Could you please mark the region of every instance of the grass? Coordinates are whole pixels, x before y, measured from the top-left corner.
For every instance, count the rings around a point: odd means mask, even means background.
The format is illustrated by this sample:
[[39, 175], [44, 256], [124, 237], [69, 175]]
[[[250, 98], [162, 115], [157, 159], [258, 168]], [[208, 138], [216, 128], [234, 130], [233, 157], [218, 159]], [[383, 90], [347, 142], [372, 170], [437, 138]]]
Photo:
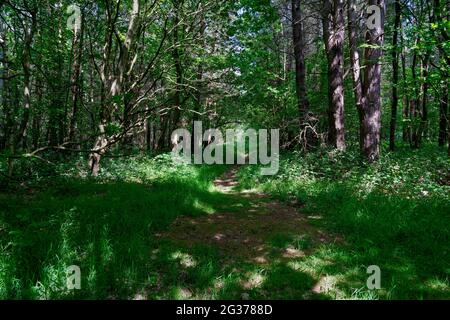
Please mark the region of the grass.
[[[155, 246], [154, 233], [163, 230], [179, 215], [201, 215], [208, 208], [221, 203], [220, 195], [211, 191], [211, 179], [223, 171], [225, 167], [190, 167], [184, 166], [174, 167], [166, 157], [152, 159], [134, 159], [133, 165], [125, 166], [117, 162], [108, 163], [100, 179], [65, 177], [43, 181], [0, 195], [0, 298], [50, 299], [55, 298], [128, 298], [151, 277], [150, 266], [151, 248]], [[70, 265], [78, 265], [83, 271], [82, 290], [70, 292], [63, 290], [65, 283], [65, 268]]]
[[[284, 202], [296, 204], [302, 213], [309, 215], [311, 222], [331, 232], [338, 232], [344, 239], [345, 244], [330, 244], [322, 247], [310, 256], [294, 263], [297, 269], [311, 269], [334, 280], [336, 284], [330, 294], [337, 298], [429, 299], [433, 298], [442, 299], [450, 298], [450, 256], [449, 252], [450, 232], [449, 161], [444, 151], [430, 147], [422, 150], [402, 150], [393, 154], [385, 154], [378, 164], [367, 166], [356, 156], [325, 151], [305, 156], [292, 154], [282, 157], [280, 174], [274, 177], [260, 177], [256, 168], [248, 167], [240, 173], [241, 188], [251, 187], [258, 183], [259, 189]], [[382, 290], [369, 292], [365, 288], [365, 282], [368, 276], [360, 271], [370, 265], [378, 265], [382, 271]], [[278, 238], [278, 243], [284, 238]]]
[[[138, 156], [127, 161], [117, 159], [105, 161], [101, 176], [96, 179], [88, 178], [82, 161], [69, 162], [57, 168], [49, 167], [28, 171], [17, 166], [28, 182], [3, 184], [0, 195], [0, 299], [410, 299], [449, 298], [450, 257], [449, 253], [450, 223], [448, 172], [449, 164], [444, 152], [430, 147], [419, 151], [401, 150], [394, 154], [385, 154], [378, 164], [367, 166], [352, 152], [344, 154], [322, 151], [305, 156], [293, 153], [281, 155], [279, 175], [272, 177], [261, 177], [257, 166], [242, 167], [238, 174], [241, 189], [257, 188], [271, 197], [262, 199], [218, 192], [210, 182], [230, 168], [223, 166], [190, 166], [173, 164], [167, 154], [155, 157]], [[232, 228], [237, 235], [242, 230], [249, 232], [241, 238], [259, 239], [267, 249], [266, 262], [255, 262], [256, 255], [242, 241], [229, 248], [207, 241], [177, 241], [177, 237], [163, 236], [171, 233], [189, 235], [222, 233]], [[322, 242], [307, 228], [293, 229], [291, 221], [272, 223], [272, 217], [261, 218], [282, 208], [273, 201], [285, 203], [317, 230], [335, 240]], [[65, 288], [66, 268], [71, 265], [80, 265], [82, 289], [69, 291]], [[367, 290], [368, 265], [379, 265], [382, 271], [381, 290]], [[179, 217], [178, 224], [192, 220], [206, 230], [195, 230], [188, 224], [181, 226], [171, 225]], [[301, 254], [287, 257], [282, 254], [288, 249]], [[222, 222], [221, 214], [230, 218]]]

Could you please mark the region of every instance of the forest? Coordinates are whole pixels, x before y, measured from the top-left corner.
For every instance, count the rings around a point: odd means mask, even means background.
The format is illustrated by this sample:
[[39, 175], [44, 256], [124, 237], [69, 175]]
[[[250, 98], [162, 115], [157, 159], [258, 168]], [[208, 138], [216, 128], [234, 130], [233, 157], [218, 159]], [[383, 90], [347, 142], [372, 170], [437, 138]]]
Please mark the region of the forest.
[[450, 120], [449, 95], [450, 63], [450, 2], [439, 0], [0, 0], [0, 299], [60, 300], [85, 299], [116, 300], [391, 300], [450, 299]]

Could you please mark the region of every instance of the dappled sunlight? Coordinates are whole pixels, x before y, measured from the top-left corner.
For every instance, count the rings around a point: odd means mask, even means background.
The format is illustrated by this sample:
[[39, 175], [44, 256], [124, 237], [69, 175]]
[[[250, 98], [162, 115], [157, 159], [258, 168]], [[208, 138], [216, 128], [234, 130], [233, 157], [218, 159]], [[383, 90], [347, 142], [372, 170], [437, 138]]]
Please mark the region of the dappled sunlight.
[[312, 290], [314, 293], [321, 294], [328, 294], [331, 292], [336, 292], [336, 285], [337, 281], [336, 277], [330, 276], [322, 276], [318, 282], [313, 286]]
[[212, 206], [207, 204], [208, 203], [201, 202], [197, 199], [196, 198], [193, 204], [193, 207], [199, 211], [201, 211], [207, 214], [213, 214], [217, 211]]
[[297, 249], [292, 246], [289, 246], [289, 247], [285, 249], [282, 256], [285, 258], [298, 258], [306, 256], [304, 255], [306, 254], [302, 251]]
[[266, 277], [260, 273], [256, 272], [246, 274], [246, 279], [241, 282], [242, 287], [247, 290], [255, 289], [261, 287], [266, 279]]
[[174, 289], [174, 298], [178, 300], [184, 300], [192, 298], [192, 293], [188, 288], [178, 287]]
[[194, 258], [190, 255], [185, 253], [177, 252], [176, 252], [171, 255], [171, 259], [179, 261], [180, 265], [181, 265], [186, 268], [191, 268], [196, 266], [198, 264], [197, 263]]

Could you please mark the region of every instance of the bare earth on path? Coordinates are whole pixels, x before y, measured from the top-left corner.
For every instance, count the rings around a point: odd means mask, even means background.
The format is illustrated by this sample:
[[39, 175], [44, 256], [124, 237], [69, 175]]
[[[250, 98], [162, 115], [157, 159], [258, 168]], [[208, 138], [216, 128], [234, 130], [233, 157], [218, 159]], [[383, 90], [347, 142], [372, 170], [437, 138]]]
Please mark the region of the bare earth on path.
[[215, 213], [198, 217], [178, 217], [166, 233], [161, 236], [185, 247], [190, 247], [197, 244], [204, 244], [217, 247], [225, 260], [232, 261], [242, 259], [264, 265], [268, 263], [269, 255], [275, 249], [270, 244], [271, 240], [286, 236], [288, 236], [306, 244], [303, 249], [296, 246], [289, 246], [279, 249], [280, 259], [298, 258], [306, 255], [318, 245], [335, 241], [340, 241], [338, 237], [329, 234], [310, 224], [310, 221], [317, 218], [308, 216], [301, 213], [301, 209], [281, 203], [270, 198], [266, 195], [255, 191], [237, 191], [233, 189], [238, 185], [236, 177], [238, 168], [234, 168], [213, 182], [215, 187], [228, 198], [227, 204], [220, 208]]

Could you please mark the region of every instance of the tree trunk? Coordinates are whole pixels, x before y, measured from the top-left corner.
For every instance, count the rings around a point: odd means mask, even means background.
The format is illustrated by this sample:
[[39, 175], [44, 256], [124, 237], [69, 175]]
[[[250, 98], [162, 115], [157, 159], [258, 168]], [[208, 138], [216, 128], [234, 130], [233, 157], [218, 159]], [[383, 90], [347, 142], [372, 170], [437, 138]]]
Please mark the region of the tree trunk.
[[353, 88], [355, 98], [356, 106], [358, 112], [360, 129], [359, 140], [360, 149], [363, 150], [364, 142], [363, 110], [363, 80], [361, 74], [361, 69], [360, 54], [358, 49], [357, 36], [357, 29], [358, 25], [357, 18], [357, 10], [355, 0], [349, 0], [348, 7], [348, 19], [349, 41], [350, 60], [352, 72]]
[[99, 127], [100, 135], [98, 136], [94, 145], [93, 151], [90, 155], [89, 160], [89, 165], [91, 172], [91, 173], [94, 177], [98, 176], [100, 169], [100, 161], [103, 154], [105, 153], [108, 142], [105, 131], [105, 123], [103, 123], [99, 125]]
[[[307, 98], [306, 89], [306, 75], [303, 46], [304, 47], [302, 24], [302, 15], [300, 3], [300, 0], [292, 0], [292, 9], [291, 7], [292, 15], [293, 41], [295, 62], [296, 82], [296, 90], [300, 120], [300, 127], [301, 131], [304, 131], [308, 120], [309, 103]], [[308, 143], [306, 134], [306, 136], [306, 146]]]
[[4, 130], [0, 145], [0, 150], [6, 149], [10, 147], [12, 129], [13, 125], [12, 120], [12, 112], [10, 102], [10, 80], [8, 79], [9, 75], [9, 64], [8, 47], [6, 41], [6, 37], [3, 33], [3, 27], [0, 23], [0, 46], [1, 50], [0, 55], [0, 62], [3, 67], [3, 70], [0, 70], [0, 77], [5, 77], [0, 80], [0, 88], [1, 92], [0, 97], [0, 102], [1, 102], [4, 115], [4, 122], [3, 126]]
[[384, 0], [370, 0], [368, 4], [378, 6], [380, 10], [379, 24], [376, 24], [371, 30], [367, 30], [366, 35], [366, 41], [368, 46], [365, 50], [366, 66], [364, 84], [364, 105], [363, 103], [364, 113], [363, 123], [364, 129], [364, 138], [363, 153], [370, 163], [371, 162], [378, 160], [380, 155], [381, 111], [381, 68], [380, 59], [382, 55], [382, 48], [384, 37], [384, 19], [385, 5]]
[[154, 132], [153, 127], [154, 124], [153, 123], [148, 117], [146, 120], [146, 150], [148, 151], [152, 151], [153, 149], [154, 142], [153, 133]]
[[447, 129], [448, 119], [448, 86], [447, 82], [446, 80], [442, 89], [442, 95], [440, 98], [439, 129], [439, 134], [438, 143], [440, 147], [444, 147], [446, 142], [448, 127]]
[[403, 90], [403, 141], [406, 142], [411, 143], [411, 129], [410, 106], [410, 101], [407, 87], [406, 82], [407, 82], [406, 71], [406, 59], [404, 50], [403, 39], [403, 30], [401, 38], [402, 43], [401, 47], [402, 47], [401, 59], [402, 69], [402, 76], [404, 85]]
[[32, 20], [29, 29], [25, 27], [25, 38], [23, 50], [22, 55], [22, 65], [24, 76], [24, 91], [23, 96], [24, 102], [22, 119], [19, 128], [19, 130], [14, 143], [14, 146], [17, 150], [24, 143], [26, 136], [26, 132], [30, 117], [31, 99], [31, 50], [36, 27], [37, 25], [36, 12], [31, 12], [31, 18]]
[[[204, 90], [205, 90], [203, 82], [204, 72], [204, 67], [202, 63], [200, 63], [197, 68], [197, 72], [196, 81], [197, 81], [195, 98], [194, 107], [194, 111], [192, 116], [191, 125], [191, 132], [194, 132], [194, 123], [201, 120], [200, 115], [204, 108], [203, 106], [204, 102]], [[205, 34], [206, 28], [206, 24], [204, 14], [200, 19], [200, 31], [199, 29], [200, 44], [202, 48], [206, 48]], [[193, 151], [195, 142], [195, 138], [193, 134], [191, 137], [191, 147]]]
[[343, 71], [343, 65], [344, 61], [343, 56], [344, 28], [344, 0], [324, 0], [325, 14], [323, 18], [323, 29], [325, 46], [327, 55], [328, 65], [329, 115], [329, 125], [328, 140], [331, 145], [339, 150], [345, 150], [344, 104]]
[[428, 96], [429, 82], [428, 84], [429, 65], [430, 53], [427, 52], [425, 56], [422, 61], [422, 75], [424, 82], [422, 88], [422, 101], [421, 116], [421, 120], [419, 128], [419, 132], [417, 136], [416, 149], [420, 146], [422, 140], [426, 135], [428, 123]]
[[174, 48], [172, 52], [172, 56], [174, 60], [176, 75], [176, 83], [174, 95], [174, 103], [173, 107], [174, 107], [173, 117], [172, 130], [176, 129], [180, 125], [181, 111], [181, 103], [182, 99], [181, 97], [182, 91], [183, 73], [179, 45], [180, 47], [179, 36], [179, 24], [178, 9], [177, 7], [175, 18], [175, 25], [173, 38], [173, 42]]
[[83, 24], [82, 22], [79, 30], [75, 29], [73, 43], [72, 47], [73, 53], [72, 72], [70, 81], [71, 85], [71, 109], [69, 129], [68, 137], [68, 141], [73, 142], [75, 141], [76, 129], [77, 125], [78, 109], [78, 105], [80, 97], [80, 76], [81, 62], [83, 51]]
[[400, 0], [395, 0], [395, 17], [393, 38], [392, 42], [393, 46], [392, 51], [393, 82], [392, 95], [391, 116], [390, 129], [390, 150], [393, 151], [395, 150], [395, 144], [396, 126], [397, 120], [398, 98], [398, 81], [399, 77], [398, 62], [398, 30], [400, 25], [401, 9]]
[[[126, 130], [123, 140], [123, 146], [127, 149], [131, 147], [133, 143], [133, 133], [131, 129], [133, 125], [132, 115], [130, 114], [133, 107], [133, 88], [130, 87], [130, 75], [134, 66], [134, 62], [137, 58], [136, 45], [136, 40], [140, 27], [140, 11], [141, 9], [139, 0], [132, 0], [132, 10], [127, 32], [123, 43], [121, 43], [121, 58], [119, 64], [119, 76], [117, 82], [117, 90], [116, 95], [123, 95], [122, 99], [124, 108], [123, 116], [124, 130]], [[131, 55], [135, 52], [135, 56]]]

